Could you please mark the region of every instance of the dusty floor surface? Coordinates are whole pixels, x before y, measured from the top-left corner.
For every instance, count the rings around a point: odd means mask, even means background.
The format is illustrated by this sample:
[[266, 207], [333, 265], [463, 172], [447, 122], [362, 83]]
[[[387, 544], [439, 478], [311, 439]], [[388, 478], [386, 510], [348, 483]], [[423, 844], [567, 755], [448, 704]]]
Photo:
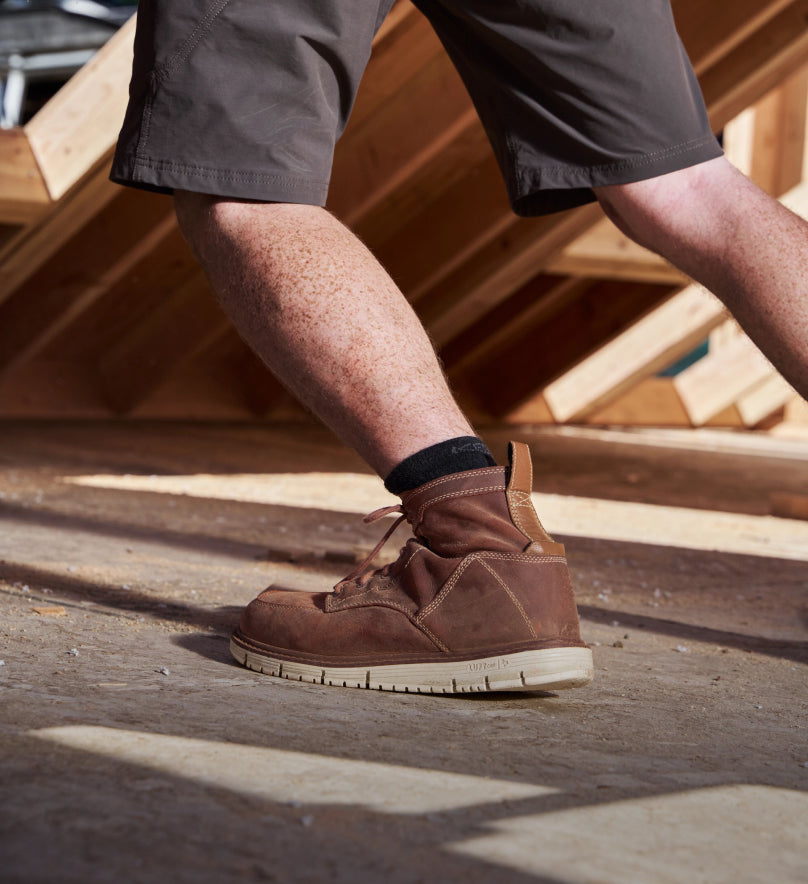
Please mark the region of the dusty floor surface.
[[[647, 437], [561, 432], [513, 433], [532, 444], [539, 496], [573, 495], [546, 525], [567, 542], [586, 640], [593, 645], [597, 680], [588, 688], [566, 693], [426, 697], [295, 684], [243, 670], [230, 658], [226, 640], [241, 607], [269, 582], [294, 582], [303, 589], [328, 588], [383, 530], [361, 524], [357, 514], [388, 502], [359, 461], [315, 428], [19, 423], [0, 428], [0, 740], [0, 879], [4, 882], [451, 882], [805, 882], [808, 870], [808, 523], [766, 516], [772, 491], [808, 493], [808, 443], [792, 440], [766, 446], [704, 444], [696, 451], [647, 444]], [[502, 458], [506, 431], [485, 435]], [[659, 543], [674, 513], [676, 545]]]

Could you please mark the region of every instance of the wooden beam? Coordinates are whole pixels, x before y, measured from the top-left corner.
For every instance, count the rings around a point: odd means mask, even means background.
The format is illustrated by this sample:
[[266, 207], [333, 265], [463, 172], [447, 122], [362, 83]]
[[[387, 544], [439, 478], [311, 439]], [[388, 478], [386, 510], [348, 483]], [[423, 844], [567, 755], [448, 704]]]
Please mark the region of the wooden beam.
[[21, 128], [5, 130], [0, 129], [0, 222], [15, 224], [29, 224], [41, 217], [50, 205], [51, 200], [26, 135]]
[[484, 247], [502, 227], [510, 224], [512, 217], [493, 155], [486, 144], [484, 152], [473, 166], [467, 166], [462, 176], [452, 175], [451, 184], [425, 196], [413, 215], [407, 218], [402, 216], [400, 224], [387, 224], [389, 238], [383, 242], [371, 230], [365, 237], [367, 243], [407, 296], [414, 302], [448, 272]]
[[755, 110], [753, 106], [743, 111], [725, 125], [723, 132], [723, 145], [726, 158], [744, 174], [748, 177], [751, 173], [755, 134]]
[[727, 123], [808, 62], [808, 0], [793, 0], [780, 13], [738, 45], [734, 50], [700, 74], [700, 81], [714, 131], [720, 131]]
[[781, 197], [780, 201], [788, 208], [808, 221], [808, 181], [806, 181], [793, 188]]
[[128, 98], [128, 86], [131, 75], [135, 21], [134, 15], [99, 51], [24, 127], [51, 198], [57, 200], [108, 154], [114, 145], [122, 124]]
[[[459, 390], [479, 403], [480, 409], [495, 418], [504, 417], [561, 374], [569, 365], [580, 361], [605, 341], [622, 332], [637, 316], [655, 307], [673, 293], [670, 287], [647, 284], [606, 281], [592, 281], [550, 315], [541, 316], [538, 323], [526, 322], [505, 341], [482, 352], [473, 365], [468, 367], [458, 377], [449, 367], [449, 375]], [[479, 322], [489, 328], [496, 327], [498, 311], [494, 311]]]
[[583, 423], [590, 425], [611, 426], [648, 426], [671, 427], [690, 427], [691, 423], [688, 415], [674, 386], [672, 378], [660, 377], [647, 377], [591, 413], [583, 419]]
[[93, 217], [103, 213], [113, 198], [121, 194], [121, 189], [108, 180], [108, 158], [103, 158], [77, 191], [64, 198], [36, 223], [28, 226], [7, 241], [0, 250], [0, 305], [51, 260], [58, 255], [67, 242], [75, 240], [78, 233], [91, 223]]
[[576, 300], [584, 296], [592, 284], [592, 280], [561, 276], [540, 274], [497, 307], [491, 316], [492, 322], [476, 322], [464, 332], [456, 337], [440, 351], [441, 360], [450, 377], [457, 378], [470, 368], [491, 358], [502, 349], [507, 347], [510, 340], [528, 325], [539, 326], [569, 307]]
[[783, 408], [795, 395], [795, 391], [781, 375], [774, 370], [767, 377], [741, 396], [735, 403], [744, 425], [750, 428], [757, 426]]
[[[394, 252], [396, 242], [408, 236], [408, 229], [417, 227], [421, 220], [447, 208], [440, 200], [450, 189], [471, 178], [479, 178], [478, 167], [490, 163], [492, 150], [473, 109], [465, 100], [455, 116], [449, 114], [431, 139], [422, 142], [401, 166], [387, 166], [387, 174], [376, 181], [368, 198], [362, 202], [356, 201], [346, 205], [341, 216], [364, 241], [368, 242], [375, 251]], [[410, 120], [417, 117], [417, 105], [405, 112], [404, 118]], [[498, 180], [488, 169], [489, 179]], [[482, 207], [485, 201], [484, 196], [480, 201]]]
[[555, 255], [602, 217], [602, 210], [595, 203], [563, 214], [532, 219], [521, 219], [507, 214], [493, 237], [457, 264], [451, 264], [449, 272], [435, 274], [429, 287], [416, 292], [415, 303], [437, 345], [442, 348], [484, 318], [523, 286], [527, 285]]
[[116, 413], [128, 413], [161, 386], [176, 368], [191, 361], [193, 357], [222, 335], [229, 323], [210, 291], [201, 269], [194, 271], [184, 284], [167, 299], [130, 328], [117, 345], [104, 355], [99, 364], [99, 371], [104, 383], [109, 402]]
[[755, 122], [750, 177], [763, 189], [778, 198], [801, 183], [806, 146], [806, 130], [808, 102], [808, 69], [802, 69], [774, 90], [755, 106]]
[[808, 428], [808, 401], [799, 396], [794, 396], [787, 404], [785, 408], [784, 421], [803, 426]]
[[511, 412], [503, 419], [504, 423], [512, 425], [525, 424], [545, 425], [557, 423], [542, 394], [538, 394], [533, 396]]
[[549, 261], [545, 267], [546, 272], [609, 279], [622, 279], [675, 285], [688, 283], [687, 277], [664, 259], [634, 242], [620, 232], [610, 220], [604, 218], [570, 244], [557, 256]]
[[0, 376], [0, 413], [4, 419], [13, 418], [64, 418], [91, 419], [108, 418], [112, 416], [103, 398], [94, 366], [85, 362], [57, 360], [34, 360], [17, 366], [14, 370]]
[[702, 426], [722, 410], [732, 405], [741, 397], [770, 376], [773, 370], [771, 365], [753, 343], [744, 335], [739, 335], [717, 352], [710, 353], [678, 375], [673, 381], [694, 426]]
[[701, 75], [704, 71], [716, 65], [751, 38], [774, 18], [793, 4], [793, 0], [738, 0], [718, 6], [713, 4], [706, 4], [701, 0], [673, 0], [672, 4], [678, 30], [687, 49], [697, 74]]
[[240, 395], [239, 383], [232, 370], [219, 364], [199, 362], [193, 360], [177, 365], [170, 375], [145, 398], [134, 407], [126, 417], [136, 419], [243, 421], [253, 418]]
[[691, 285], [632, 325], [625, 331], [565, 373], [544, 389], [544, 397], [556, 420], [560, 422], [579, 421], [617, 397], [641, 380], [659, 371], [686, 355], [706, 337], [710, 331], [726, 319], [726, 310], [716, 298], [698, 286]]
[[346, 130], [336, 147], [328, 207], [350, 226], [355, 226], [361, 219], [418, 176], [419, 168], [456, 140], [462, 140], [466, 129], [479, 124], [463, 84], [445, 54], [437, 37], [423, 16], [413, 13], [406, 17], [386, 39], [377, 39]]
[[[91, 284], [76, 289], [75, 293], [62, 290], [62, 294], [67, 294], [60, 309], [53, 310], [50, 320], [41, 324], [22, 346], [18, 345], [9, 357], [0, 359], [1, 372], [11, 371], [17, 366], [34, 358], [77, 319], [89, 306], [95, 302], [116, 282], [124, 276], [139, 262], [149, 255], [156, 244], [162, 240], [175, 226], [174, 217], [169, 217], [153, 228], [144, 236], [135, 242], [133, 246], [113, 264], [109, 267]], [[12, 331], [17, 332], [20, 328], [19, 323], [12, 323]]]
[[236, 419], [270, 418], [274, 421], [313, 421], [313, 419], [273, 377], [237, 334], [229, 323], [222, 329], [222, 334], [174, 366], [169, 374], [129, 412], [128, 417], [143, 418]]
[[770, 495], [770, 514], [783, 518], [788, 518], [808, 520], [808, 495], [804, 494], [797, 494], [786, 492], [775, 492]]
[[58, 335], [84, 310], [129, 271], [135, 263], [148, 256], [151, 250], [175, 225], [170, 202], [148, 194], [118, 189], [118, 200], [109, 204], [60, 248], [53, 260], [36, 272], [0, 305], [0, 372], [6, 371], [37, 354]]

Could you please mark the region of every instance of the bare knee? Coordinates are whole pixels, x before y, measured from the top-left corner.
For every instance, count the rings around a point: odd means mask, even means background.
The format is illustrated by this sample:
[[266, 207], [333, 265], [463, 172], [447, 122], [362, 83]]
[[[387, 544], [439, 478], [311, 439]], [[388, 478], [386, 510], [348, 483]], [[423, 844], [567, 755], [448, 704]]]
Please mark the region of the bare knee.
[[613, 185], [596, 189], [596, 195], [605, 213], [620, 230], [636, 242], [655, 251], [671, 236], [677, 237], [678, 231], [697, 227], [716, 213], [722, 199], [727, 198], [738, 184], [747, 180], [722, 157], [701, 164], [649, 179], [622, 185]]
[[206, 258], [231, 243], [242, 243], [260, 230], [264, 236], [278, 235], [281, 230], [299, 221], [301, 217], [312, 218], [326, 211], [319, 207], [286, 203], [249, 201], [187, 191], [177, 191], [174, 195], [174, 206], [180, 229], [198, 259], [204, 263]]
[[176, 191], [174, 195], [174, 207], [181, 232], [199, 260], [203, 261], [212, 244], [226, 236], [229, 231], [243, 223], [247, 223], [246, 203], [214, 195], [185, 191]]
[[187, 191], [175, 191], [174, 196], [174, 208], [180, 230], [197, 258], [202, 262], [206, 249], [206, 244], [215, 235], [220, 226], [220, 216], [226, 212], [227, 201], [217, 196]]

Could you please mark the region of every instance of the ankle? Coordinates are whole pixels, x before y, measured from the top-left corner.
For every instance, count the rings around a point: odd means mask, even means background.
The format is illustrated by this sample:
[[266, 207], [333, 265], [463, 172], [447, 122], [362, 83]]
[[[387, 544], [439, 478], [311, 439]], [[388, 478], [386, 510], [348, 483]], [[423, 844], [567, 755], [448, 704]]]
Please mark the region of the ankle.
[[400, 495], [443, 476], [496, 465], [496, 462], [488, 449], [480, 439], [474, 436], [464, 436], [450, 439], [422, 449], [399, 463], [388, 475], [385, 480], [385, 487], [392, 493]]

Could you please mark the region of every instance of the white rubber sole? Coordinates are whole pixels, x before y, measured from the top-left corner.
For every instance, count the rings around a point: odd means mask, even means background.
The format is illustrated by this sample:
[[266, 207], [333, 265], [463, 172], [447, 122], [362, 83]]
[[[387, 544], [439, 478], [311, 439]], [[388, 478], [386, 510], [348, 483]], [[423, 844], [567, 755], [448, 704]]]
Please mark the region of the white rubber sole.
[[254, 671], [295, 681], [343, 687], [431, 694], [500, 691], [554, 691], [584, 686], [593, 679], [592, 651], [587, 648], [563, 648], [525, 651], [512, 654], [464, 661], [386, 665], [367, 667], [322, 667], [277, 659], [246, 649], [231, 639], [230, 652], [239, 663]]

